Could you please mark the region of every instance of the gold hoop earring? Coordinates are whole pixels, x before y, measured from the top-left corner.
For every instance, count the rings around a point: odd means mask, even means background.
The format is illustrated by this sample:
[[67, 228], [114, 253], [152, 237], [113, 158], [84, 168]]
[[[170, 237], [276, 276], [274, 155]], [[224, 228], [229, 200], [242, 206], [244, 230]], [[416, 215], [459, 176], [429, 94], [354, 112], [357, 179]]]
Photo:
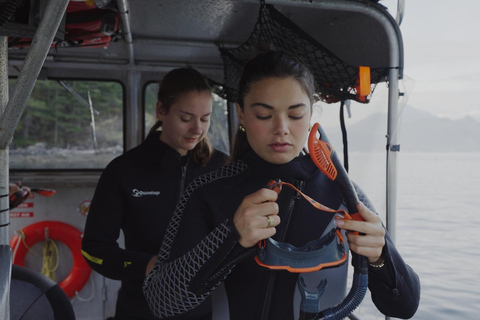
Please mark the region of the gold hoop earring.
[[243, 132], [245, 132], [246, 131], [244, 126], [241, 124], [239, 126], [239, 130]]

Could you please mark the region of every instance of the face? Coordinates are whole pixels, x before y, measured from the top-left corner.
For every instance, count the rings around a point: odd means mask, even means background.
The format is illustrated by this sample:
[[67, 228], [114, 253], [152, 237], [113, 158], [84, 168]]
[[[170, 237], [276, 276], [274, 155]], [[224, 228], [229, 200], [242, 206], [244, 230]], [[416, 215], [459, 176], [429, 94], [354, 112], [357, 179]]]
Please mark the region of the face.
[[176, 102], [172, 104], [168, 113], [162, 107], [160, 102], [157, 103], [157, 119], [162, 121], [162, 132], [159, 139], [174, 149], [182, 155], [186, 155], [188, 151], [193, 149], [205, 136], [209, 128], [210, 122], [210, 118], [212, 111], [212, 98], [210, 92], [206, 91], [199, 92], [197, 91], [192, 91], [178, 98]]
[[243, 111], [237, 103], [237, 112], [240, 122], [245, 128], [248, 141], [254, 151], [263, 159], [274, 164], [284, 164], [298, 156], [306, 142], [311, 115], [310, 100], [298, 81], [292, 78], [267, 78], [250, 84], [250, 90], [245, 97]]

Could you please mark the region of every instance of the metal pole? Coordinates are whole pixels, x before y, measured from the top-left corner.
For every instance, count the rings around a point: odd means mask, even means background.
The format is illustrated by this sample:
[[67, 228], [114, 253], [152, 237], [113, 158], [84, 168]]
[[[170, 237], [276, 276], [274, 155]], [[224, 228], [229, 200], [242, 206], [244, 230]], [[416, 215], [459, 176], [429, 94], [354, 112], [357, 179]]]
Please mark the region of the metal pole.
[[[8, 168], [9, 160], [8, 147], [0, 148], [0, 245], [7, 245], [8, 241], [9, 231], [8, 227], [9, 223], [9, 192], [8, 188], [9, 176], [9, 172]], [[5, 36], [1, 36], [0, 39], [0, 115], [4, 115], [8, 100], [8, 38]], [[4, 135], [4, 132], [0, 131], [0, 135]]]
[[134, 147], [140, 143], [143, 134], [141, 130], [142, 126], [141, 122], [142, 118], [138, 116], [141, 112], [141, 102], [139, 93], [140, 87], [140, 75], [136, 66], [132, 34], [130, 24], [130, 9], [128, 0], [116, 0], [123, 26], [123, 33], [129, 55], [129, 59], [127, 81], [127, 104], [126, 108], [127, 118], [131, 120], [127, 123], [126, 146], [126, 151]]
[[[0, 123], [0, 238], [0, 248], [6, 252], [7, 261], [2, 258], [2, 264], [0, 268], [0, 273], [10, 278], [11, 266], [11, 250], [8, 244], [9, 207], [8, 186], [9, 176], [8, 147], [33, 88], [56, 32], [64, 15], [69, 0], [50, 0], [47, 5], [42, 19], [33, 39], [22, 70], [18, 78], [10, 100], [8, 98], [8, 44], [7, 37], [0, 37], [0, 110], [1, 114]], [[0, 286], [0, 300], [1, 318], [6, 320], [10, 319], [9, 301], [10, 283], [2, 276]]]
[[6, 148], [10, 142], [36, 81], [49, 50], [66, 9], [69, 0], [50, 0], [47, 4], [43, 17], [36, 31], [29, 50], [26, 56], [22, 70], [18, 78], [14, 89], [5, 111], [0, 119], [0, 149]]
[[387, 212], [386, 219], [386, 225], [391, 238], [394, 243], [396, 242], [396, 216], [397, 194], [397, 158], [399, 149], [398, 138], [398, 131], [396, 129], [398, 114], [398, 69], [391, 69], [389, 76], [390, 80], [389, 85], [389, 104], [388, 115], [387, 138], [387, 166], [386, 170], [387, 188], [387, 199], [386, 208]]
[[[11, 249], [8, 244], [9, 228], [9, 194], [8, 189], [9, 173], [8, 166], [9, 162], [8, 155], [8, 148], [1, 148], [0, 153], [0, 239], [0, 320], [4, 320], [10, 319], [9, 302], [10, 283], [11, 273]], [[4, 113], [8, 100], [8, 38], [4, 36], [0, 36], [0, 116]]]
[[128, 0], [117, 0], [116, 2], [118, 7], [123, 27], [123, 35], [128, 47], [129, 57], [129, 62], [131, 66], [135, 64], [133, 44], [133, 40], [131, 31], [129, 11], [130, 11]]
[[[389, 72], [388, 111], [387, 134], [386, 167], [386, 226], [394, 245], [396, 242], [396, 237], [397, 229], [396, 225], [397, 203], [397, 160], [400, 149], [397, 126], [398, 124], [398, 109], [399, 87], [399, 82], [400, 72], [398, 68], [392, 68]], [[390, 52], [390, 66], [400, 66], [400, 51], [404, 49], [400, 45], [402, 40], [392, 35], [390, 38], [391, 45]], [[384, 320], [389, 320], [392, 318], [386, 315]], [[400, 17], [397, 24], [400, 24], [402, 17]]]

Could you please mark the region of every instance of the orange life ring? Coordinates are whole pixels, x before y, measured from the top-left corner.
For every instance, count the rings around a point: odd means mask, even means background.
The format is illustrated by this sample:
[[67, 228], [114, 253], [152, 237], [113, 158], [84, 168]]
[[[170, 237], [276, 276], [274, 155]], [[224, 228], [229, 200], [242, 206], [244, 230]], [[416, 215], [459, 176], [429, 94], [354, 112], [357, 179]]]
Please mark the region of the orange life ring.
[[10, 240], [10, 245], [14, 250], [18, 243], [18, 247], [13, 258], [13, 263], [20, 266], [25, 266], [25, 258], [29, 249], [24, 245], [26, 244], [30, 248], [38, 242], [45, 240], [46, 230], [48, 227], [48, 238], [59, 241], [65, 244], [69, 249], [73, 258], [73, 266], [68, 276], [58, 284], [65, 292], [69, 298], [75, 296], [75, 292], [79, 292], [84, 287], [90, 276], [91, 272], [91, 268], [86, 262], [81, 253], [81, 245], [82, 233], [71, 225], [62, 222], [54, 221], [42, 221], [29, 225], [21, 230], [25, 236], [24, 244], [20, 236], [16, 235]]

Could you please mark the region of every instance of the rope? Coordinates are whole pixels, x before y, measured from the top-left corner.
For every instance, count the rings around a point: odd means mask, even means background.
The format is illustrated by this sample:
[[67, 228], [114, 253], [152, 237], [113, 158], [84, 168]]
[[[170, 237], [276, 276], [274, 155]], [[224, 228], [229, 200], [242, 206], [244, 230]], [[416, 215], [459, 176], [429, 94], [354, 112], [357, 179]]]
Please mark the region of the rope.
[[[43, 263], [41, 273], [46, 276], [55, 281], [55, 272], [59, 265], [59, 255], [58, 248], [55, 242], [51, 239], [46, 239], [43, 244], [43, 253], [42, 257], [43, 259]], [[37, 257], [41, 257], [40, 255], [27, 245], [25, 240], [26, 236], [23, 230], [15, 231], [15, 235], [19, 237], [22, 240], [17, 242], [13, 251], [13, 259], [14, 261], [19, 246], [21, 241], [26, 249], [27, 247], [29, 253], [34, 253]]]
[[[25, 232], [24, 234], [23, 230], [18, 230], [20, 231], [15, 231], [15, 235], [19, 237], [24, 246], [28, 249], [28, 251], [34, 254], [39, 257], [41, 256], [36, 252], [31, 249], [26, 243], [25, 241], [26, 237]], [[16, 253], [20, 244], [20, 241], [17, 241], [16, 245], [13, 252], [13, 260], [15, 259]]]
[[80, 296], [78, 291], [75, 291], [75, 298], [76, 298], [80, 301], [84, 302], [88, 302], [88, 301], [92, 300], [95, 295], [95, 282], [93, 278], [93, 276], [92, 276], [88, 279], [91, 281], [92, 285], [92, 291], [90, 296], [86, 298], [84, 298]]
[[44, 275], [56, 282], [55, 270], [57, 270], [59, 263], [59, 257], [58, 248], [55, 242], [51, 239], [46, 239], [43, 244], [43, 266], [41, 272]]

